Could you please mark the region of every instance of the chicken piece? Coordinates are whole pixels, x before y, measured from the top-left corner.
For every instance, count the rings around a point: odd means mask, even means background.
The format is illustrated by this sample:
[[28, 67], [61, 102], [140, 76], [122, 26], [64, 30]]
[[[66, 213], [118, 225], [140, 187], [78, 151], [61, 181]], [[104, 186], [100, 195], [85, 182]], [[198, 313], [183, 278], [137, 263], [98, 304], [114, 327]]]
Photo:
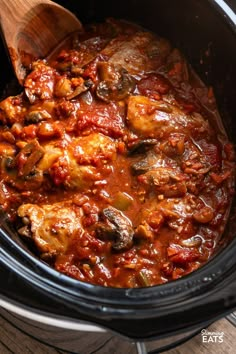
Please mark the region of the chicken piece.
[[56, 68], [59, 72], [70, 72], [76, 76], [80, 76], [83, 72], [82, 68], [88, 64], [95, 59], [100, 52], [115, 35], [114, 27], [111, 23], [111, 26], [105, 25], [105, 28], [102, 28], [103, 24], [98, 24], [92, 27], [89, 32], [85, 33], [78, 33], [76, 38], [74, 38], [73, 45], [73, 49], [67, 50], [62, 49], [58, 56], [52, 61], [52, 66]]
[[162, 195], [167, 198], [173, 198], [181, 197], [185, 195], [187, 191], [186, 182], [185, 184], [186, 176], [176, 169], [159, 167], [153, 170], [147, 172], [139, 177], [139, 181], [145, 185], [147, 185], [150, 190], [154, 190], [157, 193]]
[[159, 231], [164, 222], [164, 217], [162, 213], [158, 211], [154, 212], [156, 211], [150, 213], [148, 218], [140, 223], [135, 230], [134, 237], [138, 239], [145, 239], [151, 241], [153, 241], [156, 233]]
[[40, 100], [47, 100], [53, 98], [55, 79], [58, 75], [54, 69], [46, 65], [44, 61], [37, 61], [33, 63], [33, 70], [27, 77], [24, 84], [25, 89], [25, 93], [29, 100], [31, 104], [32, 104]]
[[105, 166], [115, 158], [116, 154], [116, 145], [114, 140], [102, 134], [96, 133], [92, 133], [92, 134], [74, 139], [65, 147], [61, 147], [60, 142], [55, 141], [44, 145], [44, 149], [45, 153], [37, 167], [45, 173], [49, 173], [53, 181], [57, 185], [65, 184], [63, 185], [70, 189], [82, 189], [91, 187], [94, 181], [102, 179], [103, 173], [103, 166]]
[[110, 18], [104, 23], [98, 23], [87, 26], [86, 32], [81, 32], [74, 35], [72, 46], [72, 50], [62, 50], [59, 54], [56, 59], [52, 55], [52, 66], [61, 72], [67, 72], [71, 71], [72, 75], [78, 76], [83, 73], [83, 68], [95, 59], [99, 54], [108, 44], [112, 39], [120, 34], [125, 35], [131, 35], [140, 30], [139, 26], [129, 23], [125, 21], [117, 20]]
[[106, 238], [113, 240], [113, 244], [112, 246], [114, 250], [119, 251], [123, 251], [128, 249], [132, 247], [133, 241], [133, 237], [134, 233], [131, 221], [120, 211], [113, 207], [108, 207], [102, 211], [102, 217], [103, 221], [99, 222], [96, 227], [96, 232], [98, 236], [103, 239]]
[[39, 162], [37, 166], [39, 170], [43, 171], [43, 173], [47, 173], [48, 171], [55, 161], [57, 161], [59, 157], [63, 156], [63, 150], [59, 145], [57, 141], [51, 141], [50, 143], [42, 144], [44, 150], [44, 154], [42, 158]]
[[[137, 238], [141, 238], [152, 239], [156, 233], [158, 233], [161, 227], [168, 225], [170, 232], [173, 232], [180, 236], [180, 240], [190, 238], [196, 235], [198, 231], [199, 225], [195, 217], [197, 214], [198, 220], [202, 220], [204, 218], [200, 218], [201, 211], [205, 215], [206, 208], [209, 210], [201, 199], [191, 195], [186, 194], [180, 198], [165, 198], [159, 201], [155, 198], [151, 201], [144, 204], [137, 220], [134, 237]], [[208, 220], [204, 219], [203, 221], [212, 221], [209, 217]]]
[[40, 206], [32, 204], [23, 204], [19, 207], [17, 212], [19, 217], [22, 219], [26, 226], [18, 230], [19, 233], [32, 239], [40, 252], [50, 257], [66, 252], [70, 239], [76, 234], [83, 234], [83, 229], [81, 225], [82, 209], [71, 204], [67, 203], [56, 203], [51, 205], [44, 205]]
[[170, 51], [170, 47], [169, 42], [165, 40], [157, 37], [153, 34], [148, 32], [142, 31], [138, 31], [132, 35], [127, 36], [123, 35], [119, 35], [109, 43], [101, 53], [105, 57], [109, 57], [109, 63], [119, 66], [127, 70], [128, 73], [132, 75], [139, 74], [156, 70], [161, 66]]
[[26, 107], [25, 103], [23, 102], [22, 95], [17, 95], [19, 96], [11, 96], [0, 102], [0, 120], [3, 124], [12, 125], [15, 123], [20, 123], [24, 121], [24, 118]]
[[159, 149], [166, 155], [176, 161], [176, 162], [186, 177], [186, 184], [188, 191], [194, 194], [199, 194], [200, 190], [205, 187], [205, 179], [210, 171], [219, 171], [221, 164], [221, 158], [218, 146], [216, 144], [205, 141], [204, 139], [200, 140], [190, 139], [182, 134], [177, 133], [170, 135], [167, 140], [159, 145]]
[[116, 145], [114, 140], [102, 134], [97, 133], [93, 133], [89, 135], [84, 137], [80, 137], [74, 140], [68, 148], [69, 164], [69, 177], [65, 183], [68, 188], [75, 188], [82, 189], [91, 186], [95, 181], [103, 178], [103, 173], [107, 173], [103, 171], [103, 167], [107, 165], [115, 159], [116, 155]]
[[190, 195], [185, 196], [181, 198], [173, 200], [169, 198], [165, 199], [159, 203], [157, 209], [161, 211], [164, 216], [167, 220], [179, 220], [181, 226], [181, 220], [188, 219], [192, 219], [192, 215], [194, 211], [204, 204], [200, 198], [194, 197]]
[[1, 142], [0, 140], [0, 154], [1, 158], [6, 156], [7, 157], [14, 156], [16, 150], [14, 146], [13, 145], [6, 142]]
[[175, 132], [175, 133], [179, 132], [185, 134], [194, 135], [194, 133], [198, 133], [206, 132], [209, 128], [208, 122], [204, 120], [200, 114], [195, 113], [191, 115], [187, 115], [177, 107], [163, 101], [155, 101], [144, 96], [129, 96], [127, 118], [130, 127], [133, 131], [144, 137], [163, 137]]
[[115, 157], [116, 149], [116, 145], [114, 140], [109, 137], [99, 133], [91, 133], [90, 135], [79, 137], [73, 140], [69, 147], [73, 154], [76, 158], [79, 163], [88, 163], [92, 164], [96, 166], [96, 164], [100, 164], [99, 160], [108, 161], [112, 161]]
[[63, 185], [69, 189], [77, 189], [81, 190], [92, 186], [94, 182], [101, 179], [109, 173], [109, 167], [106, 168], [108, 164], [114, 160], [116, 156], [116, 144], [114, 140], [102, 134], [97, 133], [93, 133], [87, 136], [78, 137], [67, 143], [57, 140], [39, 145], [38, 141], [34, 140], [23, 146], [23, 147], [16, 156], [13, 155], [15, 151], [8, 143], [3, 146], [5, 153], [1, 160], [1, 169], [5, 172], [4, 179], [18, 190], [34, 190], [39, 188], [49, 175], [53, 182], [56, 186]]

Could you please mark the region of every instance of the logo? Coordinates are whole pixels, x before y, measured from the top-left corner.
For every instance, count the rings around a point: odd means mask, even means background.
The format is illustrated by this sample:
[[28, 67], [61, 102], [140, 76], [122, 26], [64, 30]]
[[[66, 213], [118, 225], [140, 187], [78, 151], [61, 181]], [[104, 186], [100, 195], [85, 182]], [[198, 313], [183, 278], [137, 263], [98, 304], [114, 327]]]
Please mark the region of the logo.
[[205, 329], [202, 329], [201, 334], [202, 338], [202, 342], [205, 343], [223, 343], [224, 333], [225, 332], [210, 332]]

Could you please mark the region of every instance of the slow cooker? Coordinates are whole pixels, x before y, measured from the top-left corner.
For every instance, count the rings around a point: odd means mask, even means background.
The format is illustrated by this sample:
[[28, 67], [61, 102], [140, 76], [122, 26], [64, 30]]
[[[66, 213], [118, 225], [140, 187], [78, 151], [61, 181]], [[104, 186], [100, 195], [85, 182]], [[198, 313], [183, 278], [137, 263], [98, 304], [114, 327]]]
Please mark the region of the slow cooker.
[[[188, 337], [218, 319], [231, 313], [236, 307], [236, 241], [235, 237], [236, 223], [236, 214], [235, 208], [233, 204], [226, 229], [223, 236], [225, 241], [220, 251], [205, 266], [184, 278], [162, 285], [152, 287], [135, 289], [116, 289], [97, 286], [81, 282], [60, 274], [38, 259], [22, 244], [11, 227], [1, 214], [0, 247], [0, 306], [14, 315], [14, 323], [23, 317], [28, 325], [26, 332], [31, 332], [30, 320], [38, 321], [37, 328], [46, 328], [51, 326], [64, 329], [61, 336], [67, 336], [70, 331], [84, 331], [101, 333], [109, 330], [132, 340], [139, 341], [155, 339]], [[235, 103], [236, 91], [236, 16], [232, 6], [235, 5], [235, 1], [210, 0], [181, 0], [177, 1], [165, 0], [122, 0], [118, 2], [89, 0], [78, 2], [74, 0], [65, 1], [61, 0], [60, 4], [75, 12], [83, 23], [100, 20], [108, 17], [123, 18], [140, 24], [144, 27], [170, 40], [176, 47], [180, 48], [206, 85], [213, 86], [222, 120], [231, 141], [236, 142], [236, 107]], [[2, 92], [14, 76], [1, 41], [0, 46], [2, 68], [1, 72], [0, 87]], [[73, 349], [62, 347], [71, 351]], [[38, 331], [38, 336], [43, 332]]]

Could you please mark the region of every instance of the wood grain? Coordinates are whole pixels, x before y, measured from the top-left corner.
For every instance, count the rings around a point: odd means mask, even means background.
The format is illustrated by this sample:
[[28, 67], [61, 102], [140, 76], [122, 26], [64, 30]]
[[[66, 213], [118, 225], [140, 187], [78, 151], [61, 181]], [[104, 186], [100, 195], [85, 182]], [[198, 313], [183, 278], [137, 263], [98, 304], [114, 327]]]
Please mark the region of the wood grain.
[[16, 75], [21, 84], [25, 76], [24, 66], [29, 58], [40, 58], [45, 57], [60, 43], [71, 33], [80, 30], [82, 26], [79, 20], [71, 12], [59, 5], [49, 0], [1, 0], [0, 21], [5, 40]]
[[[34, 339], [23, 333], [13, 325], [6, 320], [3, 316], [0, 316], [0, 324], [1, 328], [0, 335], [0, 354], [7, 354], [64, 354], [68, 352], [50, 347]], [[164, 352], [168, 354], [234, 354], [236, 345], [236, 330], [233, 325], [229, 323], [225, 318], [208, 327], [208, 331], [216, 332], [223, 331], [224, 333], [224, 339], [223, 343], [202, 343], [202, 338], [200, 334], [196, 335], [194, 338], [174, 349]], [[137, 353], [135, 344], [118, 337], [110, 334], [106, 334], [101, 342], [98, 340], [93, 343], [93, 349], [91, 343], [91, 333], [89, 336], [84, 333], [80, 337], [80, 344], [77, 353], [80, 354], [135, 354]], [[157, 345], [155, 341], [150, 342], [146, 342], [146, 347], [149, 352], [155, 351]], [[101, 336], [101, 334], [94, 334], [94, 336]], [[50, 336], [50, 330], [47, 335]]]

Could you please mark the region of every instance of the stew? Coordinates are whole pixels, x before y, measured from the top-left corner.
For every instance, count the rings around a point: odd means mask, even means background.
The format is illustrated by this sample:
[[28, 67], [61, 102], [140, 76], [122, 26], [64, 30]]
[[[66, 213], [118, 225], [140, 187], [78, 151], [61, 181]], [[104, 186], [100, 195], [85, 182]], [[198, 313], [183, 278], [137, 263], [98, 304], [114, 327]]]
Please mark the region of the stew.
[[72, 36], [51, 58], [34, 60], [24, 83], [23, 93], [4, 99], [0, 104], [0, 176], [0, 203], [20, 235], [41, 259], [62, 273], [82, 281], [109, 287], [146, 287], [174, 280], [192, 272], [207, 262], [220, 244], [227, 219], [234, 190], [234, 150], [222, 128], [216, 107], [213, 90], [204, 86], [178, 49], [172, 48], [169, 42], [134, 24], [109, 18], [105, 23], [88, 25], [81, 33]]

